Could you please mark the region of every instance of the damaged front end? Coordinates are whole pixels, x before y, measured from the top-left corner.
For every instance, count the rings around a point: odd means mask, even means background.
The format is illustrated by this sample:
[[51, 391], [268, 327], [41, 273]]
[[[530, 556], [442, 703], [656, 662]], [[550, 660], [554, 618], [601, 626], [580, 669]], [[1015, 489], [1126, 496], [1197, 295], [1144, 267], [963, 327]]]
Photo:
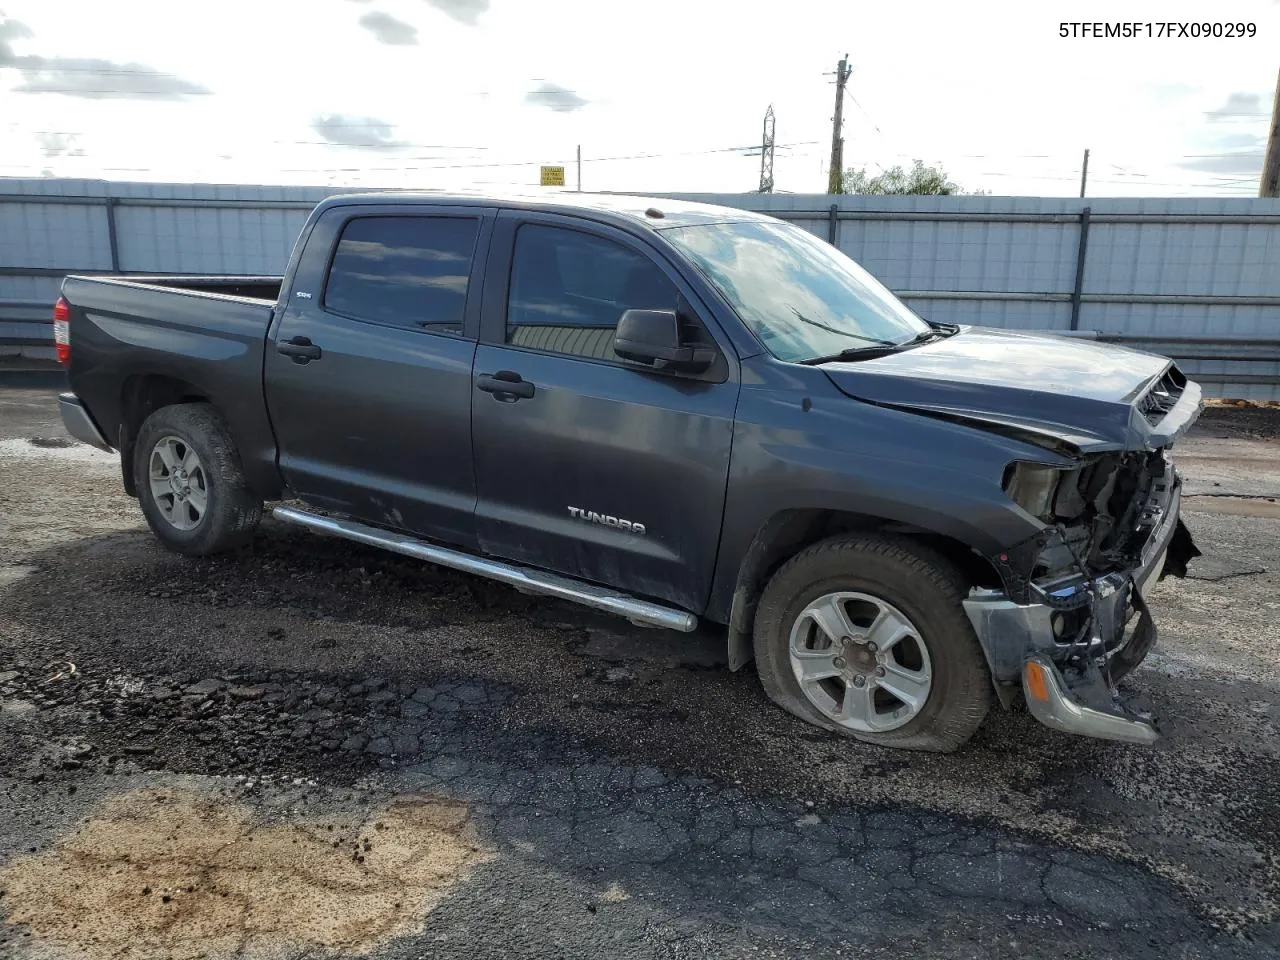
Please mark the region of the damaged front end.
[[1007, 706], [1021, 689], [1031, 712], [1044, 724], [1070, 733], [1147, 744], [1160, 736], [1153, 717], [1126, 704], [1117, 691], [1118, 680], [1141, 663], [1156, 641], [1157, 630], [1144, 597], [1150, 585], [1169, 574], [1185, 576], [1188, 562], [1199, 553], [1179, 516], [1181, 484], [1166, 444], [1159, 447], [1078, 455], [1069, 465], [1017, 461], [1006, 470], [1003, 487], [1010, 498], [1043, 525], [1037, 534], [990, 557], [1004, 589], [974, 589], [963, 604], [986, 654], [998, 695]]

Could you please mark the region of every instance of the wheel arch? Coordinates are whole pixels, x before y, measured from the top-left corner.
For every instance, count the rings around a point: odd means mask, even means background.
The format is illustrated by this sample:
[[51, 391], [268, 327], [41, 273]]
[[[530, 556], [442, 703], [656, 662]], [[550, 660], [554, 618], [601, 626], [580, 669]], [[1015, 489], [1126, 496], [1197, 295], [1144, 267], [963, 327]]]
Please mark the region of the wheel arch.
[[176, 404], [201, 402], [214, 404], [208, 392], [194, 384], [173, 376], [157, 374], [132, 374], [124, 380], [121, 388], [120, 407], [121, 424], [119, 440], [124, 488], [127, 494], [137, 498], [137, 491], [132, 464], [137, 436], [144, 421], [159, 408]]
[[956, 565], [970, 586], [999, 586], [999, 575], [988, 559], [973, 546], [947, 534], [872, 514], [836, 509], [798, 508], [777, 511], [757, 530], [738, 567], [728, 619], [727, 654], [730, 671], [736, 671], [753, 659], [752, 627], [758, 602], [765, 586], [776, 570], [799, 551], [812, 544], [838, 534], [861, 531], [866, 533], [895, 534], [928, 546]]

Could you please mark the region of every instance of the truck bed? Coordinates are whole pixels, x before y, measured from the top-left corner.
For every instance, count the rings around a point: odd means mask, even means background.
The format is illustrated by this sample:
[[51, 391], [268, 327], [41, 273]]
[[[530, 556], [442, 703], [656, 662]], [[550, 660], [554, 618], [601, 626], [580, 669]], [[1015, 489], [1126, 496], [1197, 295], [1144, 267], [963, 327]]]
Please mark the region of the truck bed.
[[240, 441], [245, 471], [265, 481], [276, 482], [275, 451], [262, 390], [263, 359], [269, 327], [282, 282], [281, 277], [129, 276], [70, 276], [63, 282], [62, 295], [69, 305], [72, 372], [75, 389], [108, 439], [114, 441], [121, 423], [131, 417], [130, 408], [148, 391], [188, 392], [213, 399]]
[[204, 275], [124, 275], [112, 277], [96, 277], [92, 279], [127, 283], [132, 285], [155, 286], [194, 293], [206, 293], [269, 301], [274, 303], [278, 298], [283, 278], [276, 276], [226, 276]]

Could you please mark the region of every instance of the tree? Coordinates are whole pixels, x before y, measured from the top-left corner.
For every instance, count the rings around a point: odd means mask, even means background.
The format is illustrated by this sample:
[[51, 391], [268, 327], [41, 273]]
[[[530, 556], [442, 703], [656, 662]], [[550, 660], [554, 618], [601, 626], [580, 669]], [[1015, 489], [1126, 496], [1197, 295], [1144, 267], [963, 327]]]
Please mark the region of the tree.
[[888, 195], [957, 195], [967, 193], [959, 185], [950, 180], [941, 166], [925, 166], [921, 160], [915, 160], [910, 170], [906, 171], [900, 166], [895, 166], [874, 176], [870, 175], [865, 168], [846, 170], [843, 180], [843, 192], [847, 194]]

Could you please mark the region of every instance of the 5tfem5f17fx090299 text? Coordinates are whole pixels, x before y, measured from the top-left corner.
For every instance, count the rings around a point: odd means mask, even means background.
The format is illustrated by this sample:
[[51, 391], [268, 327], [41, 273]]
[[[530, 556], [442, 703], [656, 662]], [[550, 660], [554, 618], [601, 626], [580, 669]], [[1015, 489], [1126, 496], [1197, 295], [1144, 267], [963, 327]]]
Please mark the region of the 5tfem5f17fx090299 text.
[[1060, 38], [1220, 38], [1231, 39], [1256, 37], [1258, 31], [1256, 23], [1248, 22], [1060, 22], [1059, 27]]

